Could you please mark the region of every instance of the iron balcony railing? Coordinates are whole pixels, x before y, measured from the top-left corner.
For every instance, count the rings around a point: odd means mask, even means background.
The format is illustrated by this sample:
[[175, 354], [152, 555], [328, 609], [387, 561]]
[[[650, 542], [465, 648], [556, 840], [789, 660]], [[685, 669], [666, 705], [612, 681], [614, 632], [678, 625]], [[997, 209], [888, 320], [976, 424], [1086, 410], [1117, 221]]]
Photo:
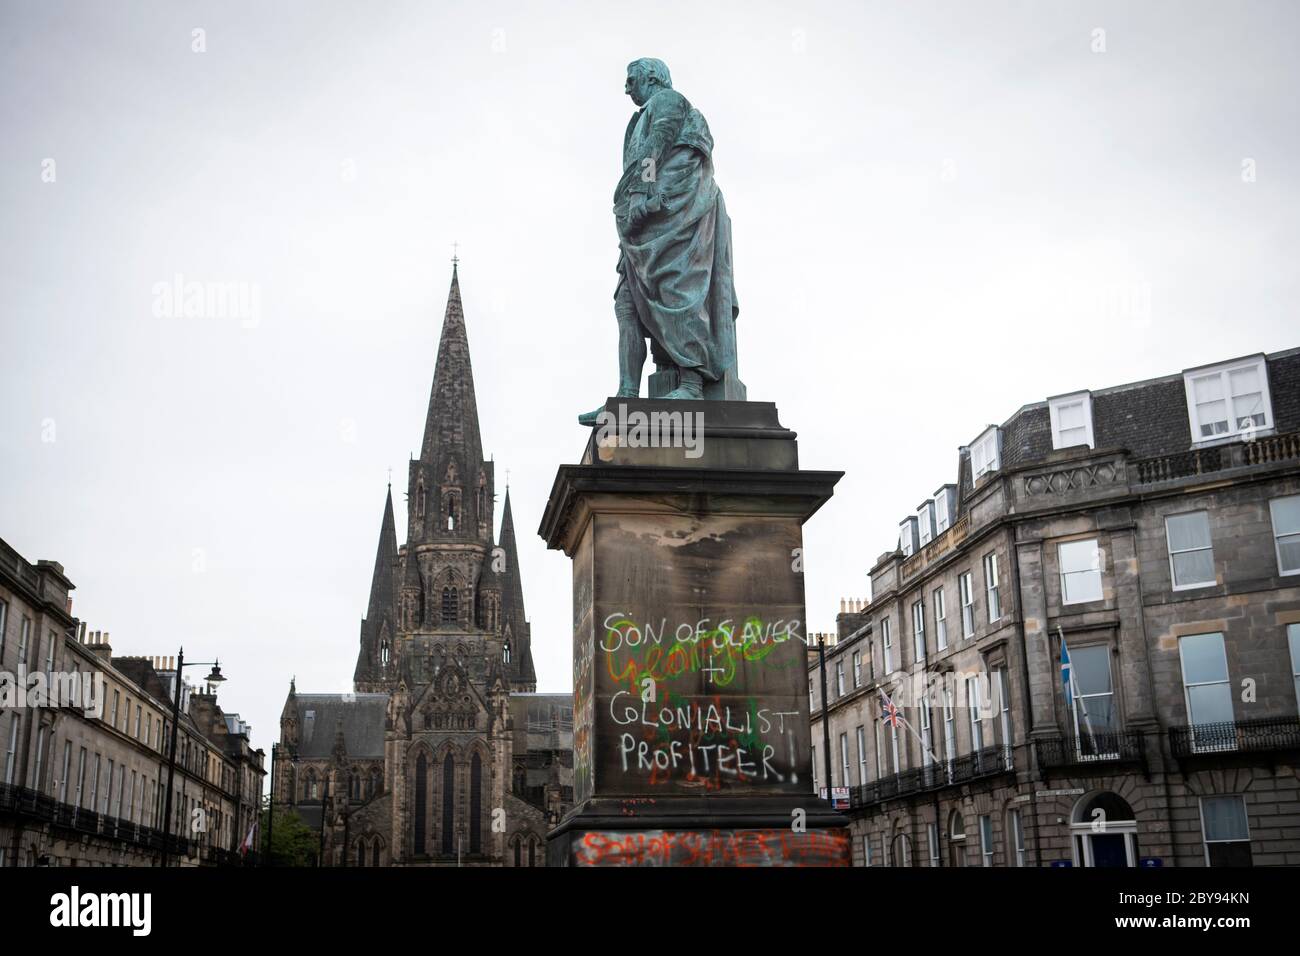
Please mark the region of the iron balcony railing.
[[850, 807], [855, 809], [913, 794], [934, 790], [1014, 770], [1011, 748], [995, 746], [961, 756], [906, 770], [850, 789]]
[[1177, 726], [1169, 729], [1170, 747], [1174, 756], [1182, 758], [1207, 754], [1240, 753], [1261, 753], [1300, 750], [1300, 716]]
[[[31, 789], [12, 785], [0, 785], [0, 813], [11, 813], [58, 827], [159, 851], [163, 845], [162, 831], [61, 802], [52, 797]], [[190, 841], [173, 833], [170, 839], [171, 852], [176, 855], [189, 855]]]
[[1126, 732], [1102, 732], [1090, 734], [1084, 733], [1078, 737], [1067, 735], [1035, 740], [1035, 749], [1038, 765], [1046, 769], [1110, 762], [1146, 762], [1145, 735], [1140, 731]]

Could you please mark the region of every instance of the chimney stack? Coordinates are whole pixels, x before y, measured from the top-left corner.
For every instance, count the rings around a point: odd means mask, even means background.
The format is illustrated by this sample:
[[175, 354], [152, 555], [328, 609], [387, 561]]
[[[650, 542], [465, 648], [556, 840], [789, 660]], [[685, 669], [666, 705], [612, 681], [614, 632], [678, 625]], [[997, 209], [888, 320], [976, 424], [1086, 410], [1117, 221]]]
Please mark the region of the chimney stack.
[[99, 659], [107, 667], [111, 662], [112, 652], [108, 632], [97, 632], [92, 634], [88, 645], [95, 657]]

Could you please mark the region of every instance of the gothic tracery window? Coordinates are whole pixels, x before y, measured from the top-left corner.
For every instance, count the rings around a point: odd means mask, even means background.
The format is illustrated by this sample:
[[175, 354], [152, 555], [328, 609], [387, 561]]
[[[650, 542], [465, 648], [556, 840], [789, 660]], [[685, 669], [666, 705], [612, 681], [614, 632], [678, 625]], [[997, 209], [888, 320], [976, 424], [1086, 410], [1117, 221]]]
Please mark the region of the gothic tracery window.
[[427, 763], [425, 754], [421, 752], [417, 758], [415, 779], [414, 844], [414, 851], [416, 855], [423, 855], [425, 851], [425, 825], [427, 810]]
[[475, 752], [471, 758], [470, 791], [470, 853], [478, 853], [482, 851], [482, 759], [479, 753]]
[[454, 587], [444, 587], [441, 600], [441, 620], [443, 624], [455, 624], [458, 620], [458, 593]]
[[454, 761], [452, 756], [449, 752], [445, 758], [443, 766], [442, 843], [442, 853], [449, 856], [455, 852], [454, 826], [455, 822], [455, 776]]

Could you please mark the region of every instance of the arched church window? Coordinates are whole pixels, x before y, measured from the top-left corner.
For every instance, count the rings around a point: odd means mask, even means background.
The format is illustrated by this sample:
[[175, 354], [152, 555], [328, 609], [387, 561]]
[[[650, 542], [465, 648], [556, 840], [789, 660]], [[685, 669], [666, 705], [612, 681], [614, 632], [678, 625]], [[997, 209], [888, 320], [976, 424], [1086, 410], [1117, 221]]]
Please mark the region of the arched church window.
[[442, 592], [441, 619], [443, 624], [455, 624], [458, 619], [458, 594], [455, 588], [445, 587]]
[[514, 866], [519, 867], [522, 865], [521, 854], [522, 847], [521, 842], [518, 836], [515, 836], [513, 843], [513, 852]]
[[390, 662], [390, 647], [388, 639], [386, 638], [381, 642], [380, 655], [381, 664], [386, 665]]
[[445, 507], [446, 529], [450, 531], [454, 531], [458, 517], [457, 510], [457, 503], [454, 495], [448, 495], [445, 502]]
[[535, 838], [530, 838], [528, 852], [528, 866], [532, 867], [536, 866], [536, 856], [537, 842]]
[[372, 844], [372, 867], [380, 867], [380, 842], [377, 837]]
[[472, 755], [471, 766], [470, 803], [470, 853], [480, 853], [482, 849], [482, 760], [480, 754], [476, 752]]
[[454, 834], [455, 818], [455, 774], [453, 757], [449, 752], [445, 758], [443, 765], [442, 836], [442, 851], [444, 855], [451, 855], [456, 851]]
[[425, 506], [424, 480], [422, 475], [417, 480], [415, 505], [417, 518], [424, 518]]
[[382, 785], [382, 775], [380, 769], [376, 768], [370, 772], [369, 789], [369, 796], [373, 798], [381, 791]]
[[507, 640], [503, 647], [503, 662], [507, 664], [511, 663], [511, 649], [510, 644]]
[[365, 847], [364, 842], [358, 840], [356, 847], [356, 865], [359, 867], [365, 867]]
[[415, 780], [414, 851], [416, 855], [424, 855], [426, 851], [425, 832], [427, 789], [427, 772], [428, 768], [425, 754], [421, 752], [417, 758]]

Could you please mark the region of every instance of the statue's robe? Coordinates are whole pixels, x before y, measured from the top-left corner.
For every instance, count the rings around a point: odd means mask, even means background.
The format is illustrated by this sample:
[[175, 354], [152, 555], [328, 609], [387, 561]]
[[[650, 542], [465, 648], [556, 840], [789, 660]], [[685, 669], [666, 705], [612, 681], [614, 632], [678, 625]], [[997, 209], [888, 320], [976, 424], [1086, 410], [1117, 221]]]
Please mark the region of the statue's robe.
[[[716, 382], [736, 367], [735, 322], [738, 313], [733, 278], [730, 220], [714, 177], [711, 156], [713, 141], [704, 117], [678, 92], [661, 88], [631, 117], [625, 134], [622, 177], [615, 192], [614, 207], [621, 252], [618, 267], [620, 278], [614, 297], [630, 292], [640, 321], [651, 339], [655, 362], [697, 371], [706, 382]], [[648, 213], [635, 228], [627, 221], [628, 205], [637, 193], [646, 199]]]

